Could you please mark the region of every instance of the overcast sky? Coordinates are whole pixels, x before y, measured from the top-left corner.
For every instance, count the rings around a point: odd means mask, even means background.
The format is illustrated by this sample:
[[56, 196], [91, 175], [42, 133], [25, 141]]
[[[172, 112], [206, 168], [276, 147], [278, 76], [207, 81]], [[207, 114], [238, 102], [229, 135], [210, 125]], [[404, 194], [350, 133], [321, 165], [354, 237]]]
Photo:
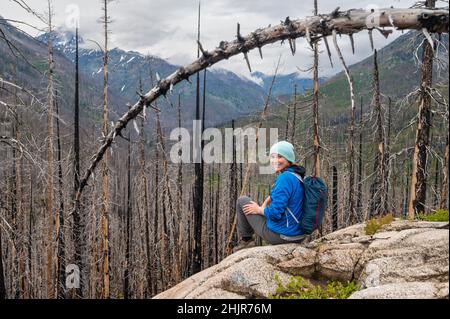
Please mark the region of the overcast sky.
[[[113, 22], [110, 27], [111, 31], [110, 48], [119, 47], [125, 50], [133, 50], [145, 54], [149, 53], [161, 57], [174, 64], [181, 65], [192, 62], [196, 56], [196, 35], [198, 0], [115, 0], [109, 4], [109, 14]], [[205, 49], [214, 49], [221, 40], [231, 41], [235, 39], [237, 22], [241, 23], [241, 34], [245, 35], [260, 27], [277, 24], [287, 16], [293, 19], [301, 18], [312, 14], [313, 0], [203, 0], [201, 4], [201, 41]], [[102, 42], [102, 28], [98, 21], [102, 13], [100, 0], [53, 0], [54, 24], [61, 27], [68, 27], [79, 9], [80, 33], [85, 39], [91, 39]], [[249, 54], [250, 60], [253, 70], [271, 74], [280, 54], [282, 63], [281, 73], [285, 74], [307, 69], [312, 63], [312, 54], [304, 40], [297, 41], [297, 54], [292, 57], [287, 42], [282, 46], [278, 43], [263, 48], [264, 60], [260, 59], [257, 50]], [[416, 0], [319, 0], [319, 13], [329, 13], [338, 6], [342, 9], [376, 7], [410, 7]], [[367, 32], [362, 32], [355, 36], [356, 52], [353, 56], [348, 37], [342, 37], [339, 42], [348, 63], [352, 64], [370, 55], [371, 51]], [[23, 0], [0, 0], [1, 6], [0, 14], [5, 18], [19, 20], [42, 27], [38, 19], [27, 12], [16, 3]], [[219, 63], [217, 67], [227, 69], [247, 77], [251, 76], [241, 55]], [[326, 52], [322, 52], [320, 59], [320, 76], [328, 76], [340, 70], [338, 58], [334, 57], [335, 68], [331, 69]], [[396, 32], [386, 40], [378, 32], [374, 32], [375, 48], [382, 48], [402, 33]], [[45, 0], [25, 0], [30, 7], [41, 13], [47, 12]], [[38, 31], [28, 28], [22, 27], [32, 35], [37, 35]], [[308, 78], [312, 74], [305, 73]]]

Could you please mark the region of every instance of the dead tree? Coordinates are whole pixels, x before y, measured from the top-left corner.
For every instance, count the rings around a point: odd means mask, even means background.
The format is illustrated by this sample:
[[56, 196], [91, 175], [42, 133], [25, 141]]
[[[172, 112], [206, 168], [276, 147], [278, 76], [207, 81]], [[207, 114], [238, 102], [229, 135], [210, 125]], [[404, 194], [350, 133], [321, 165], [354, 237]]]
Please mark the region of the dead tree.
[[48, 76], [47, 99], [47, 132], [48, 136], [47, 155], [47, 202], [46, 200], [47, 225], [48, 229], [47, 234], [47, 297], [51, 299], [55, 298], [54, 257], [54, 245], [53, 241], [54, 227], [54, 185], [53, 181], [54, 173], [54, 69], [52, 34], [53, 32], [52, 23], [52, 9], [49, 1], [48, 8], [48, 25], [49, 29], [48, 48]]
[[[318, 113], [319, 105], [319, 96], [318, 92], [319, 82], [318, 74], [319, 52], [319, 45], [316, 41], [313, 45], [314, 56], [313, 75], [313, 116], [314, 120], [313, 131], [314, 137], [313, 142], [314, 148], [313, 171], [313, 175], [318, 177], [321, 175], [320, 158], [320, 148], [319, 125], [319, 111]], [[314, 15], [317, 16], [318, 12], [317, 0], [314, 0]]]
[[[147, 297], [152, 295], [152, 270], [151, 255], [150, 226], [150, 219], [151, 219], [148, 199], [149, 193], [148, 188], [147, 169], [145, 151], [146, 140], [145, 131], [145, 124], [146, 119], [143, 115], [140, 122], [139, 139], [139, 160], [140, 172], [141, 186], [143, 191], [142, 196], [142, 207], [144, 224], [145, 249], [146, 253], [145, 274], [147, 287], [146, 288], [146, 293], [145, 293]], [[142, 91], [142, 82], [140, 78], [139, 84], [139, 88], [140, 94]]]
[[443, 174], [442, 185], [442, 191], [440, 204], [440, 208], [444, 209], [448, 209], [448, 186], [449, 162], [449, 136], [447, 133], [446, 142], [444, 156]]
[[[344, 11], [335, 10], [330, 14], [325, 14], [291, 21], [287, 18], [282, 24], [260, 29], [245, 37], [240, 36], [235, 41], [229, 42], [222, 41], [217, 49], [210, 51], [204, 51], [201, 57], [189, 65], [180, 68], [161, 81], [139, 99], [114, 125], [93, 157], [80, 182], [76, 197], [76, 206], [80, 205], [80, 197], [90, 177], [112, 143], [130, 121], [136, 117], [144, 108], [150, 106], [160, 95], [166, 95], [170, 88], [202, 70], [230, 57], [279, 41], [301, 37], [306, 37], [314, 41], [331, 34], [333, 30], [342, 34], [353, 34], [370, 28], [366, 23], [374, 13], [369, 11], [359, 9]], [[379, 14], [379, 27], [394, 27], [400, 30], [411, 29], [419, 30], [425, 28], [430, 32], [448, 33], [448, 10], [412, 9], [390, 9], [381, 10], [385, 14]]]
[[363, 163], [362, 157], [363, 149], [363, 100], [361, 96], [360, 107], [359, 132], [359, 144], [358, 165], [358, 173], [357, 200], [356, 207], [360, 216], [363, 216], [362, 209], [363, 211], [362, 200], [362, 185]]
[[[164, 181], [162, 196], [163, 196], [162, 211], [162, 230], [160, 233], [161, 253], [162, 265], [166, 267], [162, 272], [163, 287], [166, 288], [167, 284], [170, 284], [172, 270], [169, 266], [174, 258], [173, 246], [175, 241], [175, 234], [174, 229], [175, 221], [173, 209], [173, 199], [170, 185], [168, 161], [166, 153], [166, 148], [164, 140], [164, 135], [162, 130], [159, 111], [156, 111], [156, 124], [157, 148], [159, 147], [162, 155], [163, 171], [163, 183]], [[172, 247], [169, 247], [170, 244]], [[172, 248], [172, 251], [169, 250]]]
[[[183, 182], [183, 177], [182, 162], [180, 161], [179, 165], [178, 166], [177, 183], [178, 187], [178, 205], [177, 209], [180, 214], [183, 210], [183, 186], [182, 188]], [[178, 123], [178, 127], [182, 128], [181, 127], [181, 94], [179, 94], [178, 97], [178, 117], [177, 115]], [[182, 152], [182, 148], [180, 148], [178, 152], [178, 155], [180, 159], [181, 159], [183, 154]], [[181, 136], [178, 137], [178, 142], [181, 142]]]
[[287, 104], [287, 114], [286, 118], [285, 135], [285, 140], [288, 140], [291, 135], [290, 132], [291, 125], [290, 124], [290, 106], [291, 105]]
[[439, 204], [439, 195], [438, 191], [439, 185], [439, 180], [440, 174], [439, 176], [440, 170], [439, 165], [439, 161], [436, 157], [435, 162], [435, 168], [434, 173], [435, 171], [434, 182], [434, 197], [433, 206], [436, 208], [438, 208]]
[[[22, 182], [23, 178], [22, 174], [23, 170], [23, 156], [17, 157], [16, 154], [15, 148], [13, 148], [13, 166], [14, 200], [14, 210], [13, 229], [16, 231], [23, 237], [25, 233], [26, 225], [25, 211], [23, 203], [24, 199], [23, 194], [23, 184]], [[17, 262], [18, 266], [18, 291], [20, 298], [25, 299], [28, 292], [28, 283], [25, 264], [26, 258], [25, 251], [26, 253], [26, 241], [22, 239], [22, 244], [19, 245], [17, 236], [13, 235], [15, 244], [18, 249], [18, 258]], [[18, 108], [20, 104], [20, 100], [18, 94], [18, 89], [14, 87], [14, 95], [15, 107], [11, 110], [13, 114], [11, 118], [12, 122], [12, 134], [16, 141], [20, 142], [22, 138], [22, 130], [21, 125], [22, 118]], [[15, 82], [17, 82], [17, 61], [14, 67], [14, 74]]]
[[[154, 180], [154, 197], [153, 226], [153, 246], [160, 242], [159, 237], [159, 232], [161, 232], [159, 229], [160, 224], [159, 217], [159, 202], [160, 198], [159, 193], [160, 193], [159, 182], [159, 163], [160, 159], [159, 152], [159, 148], [160, 147], [156, 146], [155, 153], [155, 157], [154, 174], [153, 172]], [[164, 253], [158, 254], [159, 260], [159, 268], [158, 265], [158, 258], [153, 258], [154, 261], [152, 265], [152, 273], [155, 274], [154, 280], [152, 280], [152, 294], [156, 295], [158, 291], [158, 285], [156, 280], [158, 276], [157, 272], [160, 271], [161, 273], [161, 282], [164, 287], [164, 275], [162, 274], [163, 268], [162, 268]], [[156, 127], [155, 135], [158, 136], [158, 132]]]
[[220, 198], [220, 188], [221, 184], [220, 163], [218, 165], [218, 173], [217, 175], [218, 177], [216, 194], [215, 203], [216, 201], [215, 208], [215, 212], [213, 222], [214, 220], [213, 230], [214, 228], [214, 264], [216, 264], [219, 262], [218, 251], [218, 232], [219, 216]]
[[351, 115], [350, 130], [348, 141], [348, 150], [349, 156], [348, 160], [349, 178], [348, 200], [349, 206], [349, 211], [350, 223], [353, 224], [357, 222], [357, 213], [355, 209], [355, 197], [354, 199], [355, 191], [354, 183], [355, 181], [354, 158], [354, 139], [355, 117], [355, 96], [353, 83], [353, 79], [351, 75], [348, 67], [344, 59], [340, 49], [337, 42], [336, 31], [334, 28], [332, 32], [333, 36], [333, 42], [343, 67], [348, 83], [350, 90], [351, 111]]
[[332, 166], [332, 176], [333, 180], [332, 187], [332, 230], [335, 231], [338, 229], [338, 172], [336, 166]]
[[60, 130], [60, 119], [58, 99], [58, 92], [56, 91], [55, 101], [56, 117], [57, 150], [58, 172], [59, 208], [57, 212], [55, 220], [56, 224], [55, 230], [56, 230], [57, 259], [56, 269], [57, 285], [57, 299], [65, 299], [66, 275], [65, 249], [66, 249], [64, 234], [64, 198], [62, 162], [62, 154]]
[[[207, 76], [207, 68], [203, 72], [203, 81], [202, 104], [202, 109], [201, 132], [201, 137], [205, 130], [206, 108], [206, 98]], [[202, 137], [201, 141], [201, 155], [202, 153], [201, 162], [201, 169], [202, 183], [201, 187], [202, 187], [201, 191], [202, 197], [202, 205], [204, 201], [203, 197], [204, 195], [204, 175], [205, 165], [203, 157], [203, 153], [205, 142]], [[211, 206], [206, 213], [205, 219], [208, 220], [212, 213]], [[206, 254], [207, 258], [206, 259], [209, 266], [209, 254], [207, 250]], [[201, 268], [203, 269], [205, 266], [204, 262], [206, 261], [202, 258], [202, 264]], [[209, 247], [203, 244], [204, 242], [202, 236], [201, 248], [202, 246]], [[206, 227], [206, 234], [208, 234], [208, 227]], [[204, 214], [202, 206], [202, 219]], [[210, 198], [212, 198], [211, 193], [210, 194]], [[202, 221], [202, 225], [204, 225], [203, 220]], [[207, 242], [210, 242], [209, 238]], [[202, 257], [205, 255], [202, 253]], [[203, 234], [203, 229], [202, 232]]]
[[[74, 161], [73, 165], [74, 175], [74, 186], [73, 197], [75, 201], [77, 191], [80, 184], [80, 146], [79, 123], [79, 46], [78, 26], [76, 30], [75, 66], [75, 86], [74, 109], [74, 146], [73, 144], [74, 152]], [[82, 230], [79, 206], [78, 208], [75, 204], [75, 208], [72, 214], [73, 222], [72, 234], [74, 246], [73, 263], [79, 267], [80, 274], [83, 274], [84, 267], [83, 263], [81, 238]], [[74, 290], [73, 296], [83, 296], [83, 280], [81, 280], [79, 288]]]
[[[428, 41], [424, 41], [422, 60], [420, 89], [419, 112], [417, 123], [416, 137], [411, 180], [411, 187], [408, 208], [408, 218], [413, 220], [416, 214], [425, 212], [426, 193], [427, 181], [427, 150], [429, 143], [431, 124], [431, 104], [432, 100], [430, 90], [432, 86], [433, 68], [433, 52], [434, 42], [428, 32], [427, 28], [423, 28], [423, 32]], [[425, 5], [429, 8], [435, 8], [435, 0], [427, 0]]]
[[[235, 235], [233, 231], [234, 227], [228, 228], [233, 219], [237, 212], [236, 209], [236, 202], [238, 198], [238, 182], [237, 171], [236, 148], [236, 138], [233, 133], [232, 144], [232, 163], [230, 164], [229, 175], [229, 210], [228, 208], [229, 213], [228, 217], [225, 223], [227, 226], [225, 234], [226, 234], [229, 243], [226, 243], [224, 251], [227, 250], [231, 251], [230, 246], [234, 240]], [[235, 120], [232, 120], [232, 130], [234, 133], [235, 127]], [[228, 252], [225, 253], [228, 254]]]
[[293, 121], [292, 127], [291, 136], [290, 140], [293, 145], [295, 145], [296, 130], [297, 118], [296, 120], [297, 114], [297, 84], [295, 84], [294, 87], [294, 93], [293, 112], [292, 122]]
[[[185, 247], [185, 242], [184, 242], [186, 234], [187, 234], [185, 225], [181, 217], [179, 218], [180, 222], [178, 224], [178, 242], [179, 252], [177, 260], [179, 267], [179, 278], [177, 278], [177, 282], [181, 281], [183, 277], [182, 265], [183, 259], [183, 253], [185, 253], [181, 247]], [[178, 164], [177, 181], [178, 194], [177, 203], [177, 212], [178, 216], [183, 216], [183, 164], [180, 159], [180, 163]], [[181, 129], [181, 93], [178, 96], [178, 113], [177, 115], [178, 125]], [[183, 155], [181, 147], [178, 151], [178, 155], [181, 160]], [[181, 143], [181, 136], [178, 137], [178, 142]]]
[[132, 205], [131, 196], [132, 192], [131, 187], [131, 133], [129, 130], [128, 134], [127, 153], [127, 203], [125, 221], [125, 257], [124, 276], [124, 280], [123, 295], [124, 299], [130, 299], [131, 295], [130, 288], [130, 254], [132, 242], [132, 228]]
[[392, 182], [392, 199], [389, 198], [390, 184], [390, 178], [392, 170], [391, 167], [392, 166], [391, 159], [391, 137], [392, 115], [392, 100], [389, 96], [388, 98], [387, 122], [387, 128], [385, 144], [386, 144], [386, 157], [385, 155], [386, 165], [385, 163], [386, 170], [385, 174], [386, 178], [386, 185], [385, 200], [386, 204], [385, 205], [386, 211], [393, 210], [392, 212], [395, 216], [395, 184], [396, 174]]
[[[102, 271], [101, 275], [102, 277], [102, 290], [101, 297], [104, 299], [110, 299], [110, 284], [109, 261], [110, 252], [109, 251], [109, 179], [108, 154], [106, 154], [102, 163], [102, 186], [101, 221], [101, 249]], [[103, 66], [103, 73], [104, 77], [103, 82], [103, 123], [102, 134], [106, 137], [109, 129], [108, 102], [108, 39], [108, 27], [110, 20], [108, 13], [108, 3], [112, 0], [103, 0], [103, 13], [104, 13], [102, 22], [104, 31]]]
[[380, 97], [380, 89], [379, 74], [377, 58], [377, 52], [375, 49], [374, 56], [374, 70], [373, 77], [374, 95], [373, 104], [376, 116], [376, 133], [377, 151], [374, 166], [375, 177], [371, 189], [371, 202], [369, 216], [379, 216], [386, 213], [386, 208], [386, 160], [385, 139], [383, 123], [384, 122]]
[[[194, 247], [193, 270], [194, 274], [200, 271], [202, 266], [202, 227], [203, 205], [203, 168], [202, 147], [200, 147], [200, 154], [196, 154], [194, 168], [195, 172], [194, 189]], [[196, 75], [196, 119], [197, 121], [201, 120], [200, 113], [200, 75], [198, 72]], [[199, 2], [198, 15], [198, 41], [197, 58], [200, 58], [200, 4]]]
[[[402, 214], [403, 216], [407, 216], [408, 210], [409, 196], [408, 198], [409, 193], [410, 183], [410, 178], [411, 170], [409, 165], [407, 165], [405, 176], [406, 181], [405, 182], [406, 187], [404, 190], [402, 208]], [[403, 161], [406, 162], [408, 161]]]
[[0, 227], [0, 300], [2, 300], [6, 299], [6, 292], [5, 279], [5, 275], [3, 267], [3, 259], [2, 240], [2, 230]]

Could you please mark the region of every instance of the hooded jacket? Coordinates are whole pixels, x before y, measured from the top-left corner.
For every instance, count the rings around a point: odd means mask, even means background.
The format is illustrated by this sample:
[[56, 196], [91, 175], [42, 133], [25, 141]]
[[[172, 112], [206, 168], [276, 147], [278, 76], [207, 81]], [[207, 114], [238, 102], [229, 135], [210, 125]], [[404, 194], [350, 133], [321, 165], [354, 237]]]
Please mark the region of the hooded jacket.
[[[266, 218], [267, 227], [272, 231], [276, 233], [288, 236], [295, 236], [302, 235], [299, 224], [296, 222], [301, 220], [303, 210], [302, 210], [304, 195], [304, 191], [303, 186], [297, 177], [291, 173], [295, 173], [299, 175], [303, 178], [305, 173], [304, 167], [294, 165], [287, 168], [278, 176], [270, 193], [270, 205], [264, 209], [264, 214]], [[295, 217], [295, 219], [288, 210], [288, 207]]]

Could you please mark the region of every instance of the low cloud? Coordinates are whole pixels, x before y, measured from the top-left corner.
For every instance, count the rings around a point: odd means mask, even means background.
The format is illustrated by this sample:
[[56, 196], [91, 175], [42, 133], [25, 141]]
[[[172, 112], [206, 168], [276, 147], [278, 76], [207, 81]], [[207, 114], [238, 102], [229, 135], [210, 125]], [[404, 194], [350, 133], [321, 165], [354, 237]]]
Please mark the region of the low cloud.
[[[111, 31], [111, 40], [110, 47], [119, 47], [126, 50], [133, 50], [145, 54], [149, 53], [169, 60], [170, 63], [181, 65], [192, 62], [196, 57], [196, 36], [198, 0], [161, 0], [157, 1], [137, 0], [115, 0], [109, 6], [109, 14], [113, 22], [110, 27]], [[209, 0], [202, 2], [201, 31], [201, 41], [205, 49], [214, 49], [221, 40], [232, 41], [236, 36], [236, 23], [241, 23], [241, 33], [245, 35], [258, 28], [280, 23], [287, 16], [296, 19], [311, 15], [313, 11], [313, 0], [302, 2], [295, 0], [274, 1], [270, 0]], [[298, 39], [297, 44], [297, 54], [292, 57], [288, 45], [278, 43], [263, 47], [264, 59], [261, 60], [257, 51], [249, 54], [252, 70], [269, 74], [273, 73], [278, 56], [282, 56], [283, 67], [280, 73], [290, 73], [310, 68], [312, 61], [312, 53], [303, 39]], [[63, 25], [68, 17], [67, 8], [74, 5], [80, 8], [80, 34], [86, 39], [91, 39], [103, 43], [102, 27], [99, 21], [102, 14], [100, 1], [84, 0], [59, 0], [53, 2], [55, 13], [54, 22], [58, 25]], [[339, 6], [341, 9], [364, 8], [375, 5], [381, 8], [390, 6], [399, 7], [410, 7], [416, 0], [359, 0], [320, 0], [319, 5], [319, 12], [330, 12]], [[348, 64], [356, 63], [372, 54], [367, 31], [355, 35], [356, 53], [352, 54], [349, 38], [344, 36], [338, 41]], [[6, 18], [21, 20], [42, 27], [42, 23], [19, 7], [16, 3], [10, 1], [2, 7], [2, 15]], [[335, 69], [331, 68], [325, 49], [321, 47], [320, 62], [320, 76], [329, 76], [342, 70], [330, 39], [331, 48]], [[249, 78], [251, 75], [241, 55], [220, 63], [219, 66]], [[386, 45], [400, 35], [400, 32], [396, 32], [387, 39], [374, 32], [375, 47], [380, 48]], [[29, 5], [41, 13], [47, 11], [45, 1], [30, 1]], [[36, 33], [33, 29], [27, 29], [31, 33]], [[312, 76], [306, 72], [304, 76]]]

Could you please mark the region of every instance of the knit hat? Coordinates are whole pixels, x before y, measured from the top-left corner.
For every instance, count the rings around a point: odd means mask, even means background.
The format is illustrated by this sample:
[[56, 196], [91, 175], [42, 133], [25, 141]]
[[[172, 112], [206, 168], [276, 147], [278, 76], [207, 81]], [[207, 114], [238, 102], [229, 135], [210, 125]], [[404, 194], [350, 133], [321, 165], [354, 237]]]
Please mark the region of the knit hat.
[[270, 151], [270, 155], [275, 153], [280, 155], [287, 159], [290, 163], [295, 163], [295, 157], [294, 148], [292, 144], [286, 141], [281, 141], [276, 143], [271, 147]]

